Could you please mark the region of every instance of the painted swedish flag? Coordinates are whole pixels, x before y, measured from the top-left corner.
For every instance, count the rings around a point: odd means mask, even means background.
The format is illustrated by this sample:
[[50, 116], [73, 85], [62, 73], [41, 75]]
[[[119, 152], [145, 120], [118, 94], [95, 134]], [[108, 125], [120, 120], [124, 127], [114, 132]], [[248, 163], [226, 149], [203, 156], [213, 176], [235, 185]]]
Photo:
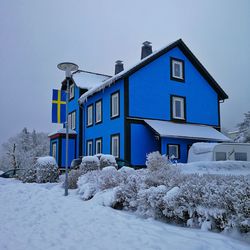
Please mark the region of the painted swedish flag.
[[64, 123], [66, 120], [66, 96], [67, 96], [65, 91], [57, 90], [53, 89], [52, 102], [52, 123]]

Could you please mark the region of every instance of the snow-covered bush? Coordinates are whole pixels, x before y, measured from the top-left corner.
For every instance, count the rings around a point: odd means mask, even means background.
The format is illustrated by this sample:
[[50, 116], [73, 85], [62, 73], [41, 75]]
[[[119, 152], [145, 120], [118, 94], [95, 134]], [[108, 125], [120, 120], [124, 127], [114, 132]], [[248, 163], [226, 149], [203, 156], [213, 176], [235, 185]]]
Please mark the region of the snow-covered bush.
[[68, 175], [68, 188], [71, 189], [76, 189], [77, 187], [77, 182], [80, 176], [86, 173], [86, 172], [81, 169], [74, 169], [70, 171]]
[[112, 155], [106, 155], [102, 154], [100, 157], [100, 168], [103, 169], [104, 167], [111, 166], [117, 167], [117, 165], [115, 157]]
[[87, 173], [88, 171], [97, 170], [100, 168], [100, 161], [97, 156], [86, 156], [82, 158], [82, 164], [81, 162], [80, 168], [83, 172]]
[[57, 181], [59, 176], [58, 167], [56, 161], [53, 157], [49, 156], [45, 156], [47, 157], [38, 157], [34, 165], [30, 168], [26, 169], [23, 173], [19, 178], [24, 182], [34, 182], [38, 183], [55, 182]]
[[147, 156], [146, 165], [149, 171], [156, 171], [162, 168], [168, 168], [169, 166], [169, 161], [167, 156], [163, 155], [162, 155], [157, 151], [155, 152], [149, 153]]

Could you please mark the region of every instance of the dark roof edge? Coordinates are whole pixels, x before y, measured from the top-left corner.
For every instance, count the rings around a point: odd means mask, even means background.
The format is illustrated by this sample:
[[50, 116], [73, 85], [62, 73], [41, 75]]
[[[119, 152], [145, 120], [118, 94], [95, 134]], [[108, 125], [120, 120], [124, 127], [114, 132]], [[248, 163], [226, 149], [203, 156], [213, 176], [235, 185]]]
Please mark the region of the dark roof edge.
[[[150, 56], [141, 63], [137, 65], [128, 71], [120, 77], [121, 78], [128, 76], [132, 74], [149, 63], [158, 58], [175, 47], [177, 46], [181, 49], [185, 56], [187, 56], [190, 60], [204, 77], [208, 82], [216, 91], [218, 93], [220, 101], [228, 98], [228, 96], [224, 91], [209, 73], [201, 63], [195, 56], [183, 41], [182, 39], [178, 39], [178, 40], [172, 43], [168, 46], [161, 50], [155, 53], [154, 55]], [[115, 80], [117, 81], [119, 78], [118, 79]]]

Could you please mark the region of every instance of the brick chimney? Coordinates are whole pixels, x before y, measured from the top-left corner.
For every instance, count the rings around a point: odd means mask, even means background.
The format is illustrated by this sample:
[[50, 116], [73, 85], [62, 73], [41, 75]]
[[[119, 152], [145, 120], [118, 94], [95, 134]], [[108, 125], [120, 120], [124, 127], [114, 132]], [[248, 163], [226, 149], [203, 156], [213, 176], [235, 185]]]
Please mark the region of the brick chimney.
[[122, 61], [121, 60], [117, 60], [115, 63], [115, 75], [119, 73], [124, 70], [124, 66]]
[[146, 40], [143, 44], [142, 48], [141, 49], [141, 59], [143, 59], [152, 53], [152, 49], [151, 42], [147, 41]]

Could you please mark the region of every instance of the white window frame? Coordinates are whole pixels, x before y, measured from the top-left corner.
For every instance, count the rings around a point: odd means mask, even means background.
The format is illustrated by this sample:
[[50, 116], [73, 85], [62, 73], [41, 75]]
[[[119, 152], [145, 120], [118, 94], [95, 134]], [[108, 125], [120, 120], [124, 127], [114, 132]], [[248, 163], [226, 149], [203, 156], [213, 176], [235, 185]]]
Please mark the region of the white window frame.
[[[87, 151], [86, 149], [87, 153], [87, 156], [92, 156], [93, 154], [93, 140], [88, 140], [87, 143]], [[88, 147], [91, 147], [91, 150], [89, 150], [90, 148]]]
[[[174, 59], [173, 58], [171, 62], [172, 64], [172, 77], [177, 79], [184, 80], [184, 65], [183, 67], [184, 62], [179, 60]], [[180, 76], [176, 75], [175, 74], [175, 65], [179, 65], [180, 67]]]
[[75, 88], [74, 90], [74, 84], [71, 84], [69, 87], [69, 99], [73, 99], [74, 97]]
[[[183, 97], [172, 96], [172, 118], [175, 119], [181, 120], [185, 120], [185, 98]], [[181, 115], [179, 116], [177, 116], [176, 111], [176, 104], [177, 100], [179, 102], [181, 102]]]
[[88, 106], [87, 109], [87, 126], [89, 126], [93, 125], [93, 104], [92, 104]]
[[[112, 155], [117, 158], [119, 158], [120, 154], [120, 135], [118, 134], [114, 135], [112, 135], [111, 138], [111, 155]], [[116, 145], [117, 147], [116, 149], [114, 148], [115, 144], [115, 140], [117, 141]]]
[[[111, 97], [111, 118], [114, 118], [119, 116], [120, 114], [119, 115], [120, 109], [120, 97], [119, 92], [116, 92], [112, 94]], [[117, 111], [115, 114], [115, 105], [117, 105]], [[114, 101], [117, 100], [117, 102]]]
[[53, 142], [52, 145], [52, 158], [53, 156], [56, 160], [57, 154], [57, 142]]
[[71, 129], [72, 129], [72, 113], [68, 114], [68, 128]]
[[100, 100], [96, 102], [95, 105], [95, 123], [99, 123], [102, 122], [102, 100]]
[[74, 110], [71, 114], [71, 129], [75, 130], [76, 128], [76, 113]]
[[[95, 145], [95, 154], [101, 154], [102, 152], [102, 138], [98, 138], [97, 140], [96, 138]], [[98, 149], [98, 144], [100, 144], [100, 152], [96, 149]]]
[[[176, 148], [177, 156], [175, 156], [175, 159], [180, 159], [180, 155], [179, 148], [180, 147], [179, 144], [169, 144], [167, 145], [168, 149], [168, 154], [169, 154], [170, 150], [170, 147], [175, 147]], [[172, 155], [168, 155], [168, 157], [171, 158], [172, 156]]]

